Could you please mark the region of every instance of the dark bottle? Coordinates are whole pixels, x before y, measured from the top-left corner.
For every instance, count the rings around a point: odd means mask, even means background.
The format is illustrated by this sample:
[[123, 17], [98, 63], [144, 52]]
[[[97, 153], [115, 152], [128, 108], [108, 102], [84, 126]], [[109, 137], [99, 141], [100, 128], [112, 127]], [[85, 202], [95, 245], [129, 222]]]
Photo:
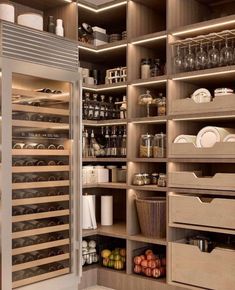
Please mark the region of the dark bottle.
[[35, 148], [35, 144], [31, 143], [32, 144], [28, 143], [30, 144], [25, 144], [23, 148], [26, 149], [34, 149]]
[[46, 146], [43, 144], [38, 144], [37, 146], [36, 144], [36, 149], [41, 149], [42, 150], [46, 149]]
[[38, 252], [34, 254], [33, 253], [34, 260], [38, 260], [46, 258], [48, 256], [44, 253], [42, 252]]
[[52, 257], [57, 255], [56, 251], [52, 249], [52, 251], [51, 249], [48, 253], [48, 257]]
[[57, 269], [56, 265], [50, 265], [48, 268], [49, 273], [50, 272], [53, 272], [57, 270]]
[[33, 239], [29, 238], [25, 239], [24, 240], [22, 243], [22, 247], [25, 247], [34, 245], [34, 243]]
[[61, 249], [57, 249], [59, 250], [56, 250], [56, 255], [63, 255], [64, 253], [65, 252]]
[[121, 128], [120, 126], [118, 130], [117, 141], [117, 156], [120, 157], [121, 157], [121, 153], [122, 139], [123, 137]]
[[155, 59], [151, 67], [151, 77], [153, 77], [160, 76], [162, 73], [161, 68], [160, 59]]
[[59, 144], [56, 149], [59, 150], [64, 150], [65, 149], [63, 145], [61, 144]]
[[120, 119], [120, 105], [119, 100], [117, 97], [115, 104], [115, 112], [113, 114], [113, 118], [116, 119]]
[[115, 109], [113, 103], [113, 99], [110, 95], [109, 99], [108, 108], [108, 118], [106, 119], [113, 119], [113, 115], [115, 111]]
[[14, 256], [12, 259], [12, 264], [15, 265], [22, 263], [22, 258], [23, 260], [22, 256]]
[[31, 214], [33, 214], [37, 212], [32, 208], [29, 206], [25, 206], [23, 212], [24, 215]]
[[33, 255], [29, 254], [26, 254], [22, 260], [23, 263], [31, 262], [35, 260]]
[[109, 133], [109, 129], [110, 128], [106, 127], [106, 132], [105, 136], [106, 142], [105, 151], [105, 155], [106, 157], [110, 157], [111, 155], [111, 139]]
[[16, 239], [18, 240], [13, 240], [12, 243], [12, 247], [13, 249], [22, 247], [22, 240]]
[[54, 144], [50, 144], [48, 147], [49, 150], [56, 150], [56, 146]]
[[42, 176], [38, 176], [36, 179], [37, 182], [45, 182], [46, 180], [46, 178]]
[[99, 120], [100, 118], [100, 102], [98, 100], [98, 94], [93, 94], [93, 111], [94, 109], [93, 115], [93, 119], [95, 120]]
[[101, 120], [103, 120], [107, 117], [105, 115], [106, 113], [106, 109], [107, 105], [105, 101], [105, 95], [101, 95], [100, 98], [101, 98], [100, 105], [100, 111], [99, 115]]
[[56, 240], [60, 240], [65, 239], [64, 235], [60, 233], [59, 232], [56, 236]]
[[50, 166], [55, 166], [56, 165], [56, 161], [52, 160], [48, 161], [47, 165]]
[[54, 235], [51, 235], [47, 238], [47, 242], [53, 242], [57, 240], [55, 236]]
[[90, 97], [90, 93], [85, 93], [85, 100], [83, 100], [83, 119], [87, 120], [89, 117], [89, 109]]
[[48, 32], [53, 33], [55, 33], [55, 28], [54, 17], [53, 16], [49, 16], [48, 23]]
[[25, 162], [25, 166], [34, 166], [37, 161], [35, 160], [26, 160]]
[[24, 207], [13, 207], [12, 210], [12, 215], [15, 216], [23, 215], [24, 209]]
[[39, 160], [37, 161], [36, 161], [35, 165], [38, 166], [46, 166], [46, 162], [43, 160]]
[[31, 121], [37, 121], [42, 122], [44, 117], [42, 114], [32, 114], [30, 118]]
[[51, 174], [48, 178], [48, 181], [56, 181], [56, 177], [52, 175]]
[[127, 140], [126, 129], [124, 126], [123, 137], [122, 135], [121, 150], [121, 157], [124, 158], [127, 156], [127, 147], [126, 149], [127, 145]]
[[64, 267], [62, 264], [57, 264], [56, 267], [57, 270], [61, 270], [65, 268]]
[[13, 162], [13, 166], [24, 166], [25, 165], [25, 161], [23, 160], [16, 160], [14, 161]]
[[117, 149], [118, 147], [117, 142], [116, 127], [114, 126], [113, 125], [112, 132], [110, 139], [110, 145], [111, 143], [110, 149], [111, 157], [117, 157], [118, 153], [117, 154]]
[[56, 165], [63, 166], [61, 165], [65, 165], [65, 162], [61, 160], [60, 160], [56, 162]]

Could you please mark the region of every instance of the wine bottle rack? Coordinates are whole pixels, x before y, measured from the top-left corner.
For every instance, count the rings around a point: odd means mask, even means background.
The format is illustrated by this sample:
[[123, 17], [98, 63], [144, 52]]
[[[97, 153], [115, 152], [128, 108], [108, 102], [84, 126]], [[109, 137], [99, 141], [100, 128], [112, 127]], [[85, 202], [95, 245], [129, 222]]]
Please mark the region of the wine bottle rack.
[[[70, 204], [70, 153], [70, 128], [69, 119], [70, 113], [69, 109], [70, 93], [44, 93], [26, 89], [12, 89], [12, 112], [13, 116], [12, 125], [12, 135], [13, 147], [18, 141], [22, 149], [12, 148], [12, 188], [13, 192], [12, 209], [12, 214], [13, 234], [12, 232], [13, 245], [21, 244], [19, 248], [14, 246], [12, 250], [13, 267], [12, 265], [13, 288], [19, 287], [46, 279], [62, 275], [70, 272]], [[60, 191], [59, 195], [49, 193], [52, 188]], [[34, 144], [43, 144], [46, 149], [38, 149]], [[60, 233], [63, 237], [57, 240], [52, 235]], [[53, 240], [48, 239], [44, 240], [38, 238], [46, 235]], [[28, 199], [24, 192], [31, 191], [31, 195]], [[37, 192], [42, 190], [43, 196], [37, 196]], [[27, 144], [32, 144], [29, 149], [23, 148]], [[53, 149], [47, 149], [50, 144], [55, 145]], [[31, 120], [36, 113], [37, 120]], [[47, 266], [59, 264], [53, 268]], [[58, 145], [62, 145], [62, 148], [58, 149]], [[50, 256], [50, 251], [55, 254]], [[28, 134], [29, 130], [33, 134]]]

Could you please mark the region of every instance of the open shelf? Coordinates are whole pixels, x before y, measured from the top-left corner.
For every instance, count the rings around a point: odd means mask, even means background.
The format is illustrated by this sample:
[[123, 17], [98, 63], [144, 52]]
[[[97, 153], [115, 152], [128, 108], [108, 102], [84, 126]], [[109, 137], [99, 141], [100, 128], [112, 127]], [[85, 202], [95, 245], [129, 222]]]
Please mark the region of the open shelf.
[[166, 246], [167, 244], [167, 240], [165, 239], [152, 238], [146, 237], [141, 234], [136, 234], [138, 235], [130, 235], [128, 236], [128, 240], [140, 242], [150, 243], [153, 244]]
[[96, 92], [106, 92], [104, 91], [111, 92], [113, 91], [118, 92], [125, 92], [127, 87], [127, 82], [118, 82], [120, 83], [113, 84], [109, 84], [93, 85], [85, 85], [84, 83], [83, 88], [84, 90]]
[[83, 188], [106, 188], [121, 189], [125, 189], [127, 188], [127, 184], [123, 183], [119, 183], [109, 182], [110, 183], [106, 183], [90, 184], [85, 184], [84, 183]]
[[93, 120], [83, 120], [82, 124], [85, 126], [90, 127], [98, 127], [102, 126], [119, 125], [125, 125], [127, 124], [127, 120], [125, 119], [112, 119], [110, 120], [97, 120], [99, 121]]
[[51, 242], [43, 243], [35, 245], [25, 247], [17, 248], [12, 250], [12, 255], [18, 255], [32, 252], [41, 250], [45, 250], [50, 248], [62, 246], [69, 245], [69, 239], [62, 239], [64, 240], [60, 240]]
[[97, 229], [85, 230], [83, 230], [83, 237], [87, 237], [95, 235], [100, 235], [113, 237], [126, 239], [127, 237], [126, 227], [125, 223], [115, 223], [111, 226], [104, 226], [98, 225]]
[[166, 192], [170, 189], [167, 187], [161, 187], [154, 185], [148, 185], [140, 186], [130, 185], [129, 188], [132, 189], [138, 190], [149, 191], [153, 191]]

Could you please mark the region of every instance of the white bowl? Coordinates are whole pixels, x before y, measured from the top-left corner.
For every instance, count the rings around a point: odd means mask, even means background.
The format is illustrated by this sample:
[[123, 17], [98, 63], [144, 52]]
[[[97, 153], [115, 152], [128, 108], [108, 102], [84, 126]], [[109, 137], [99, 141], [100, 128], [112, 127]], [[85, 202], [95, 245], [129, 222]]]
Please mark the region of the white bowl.
[[42, 15], [34, 13], [26, 13], [18, 16], [17, 23], [21, 25], [25, 26], [39, 30], [43, 31], [43, 19]]
[[15, 20], [15, 9], [13, 5], [12, 4], [2, 3], [0, 5], [0, 19], [3, 20], [11, 22], [13, 22], [14, 24]]

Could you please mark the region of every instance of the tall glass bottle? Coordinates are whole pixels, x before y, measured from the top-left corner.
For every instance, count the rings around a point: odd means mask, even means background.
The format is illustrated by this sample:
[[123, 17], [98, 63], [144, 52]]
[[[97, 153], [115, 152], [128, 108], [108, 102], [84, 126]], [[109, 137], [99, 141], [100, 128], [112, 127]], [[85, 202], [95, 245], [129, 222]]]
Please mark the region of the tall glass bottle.
[[86, 129], [85, 131], [83, 126], [82, 137], [82, 156], [83, 158], [87, 158], [89, 155], [89, 147], [88, 132]]
[[94, 109], [93, 115], [93, 119], [98, 120], [100, 119], [100, 102], [98, 100], [98, 94], [93, 94], [93, 111]]
[[121, 146], [121, 157], [124, 158], [127, 156], [127, 141], [126, 128], [124, 127], [122, 139]]
[[107, 117], [105, 115], [106, 113], [106, 106], [105, 99], [105, 95], [101, 95], [100, 110], [100, 119], [103, 120]]
[[112, 128], [112, 132], [110, 140], [111, 146], [111, 157], [117, 157], [118, 153], [117, 152], [118, 148], [117, 139], [116, 130], [116, 126], [113, 126]]
[[84, 120], [88, 119], [89, 113], [89, 109], [90, 97], [90, 93], [85, 93], [85, 99], [83, 101], [83, 119], [86, 119]]
[[109, 133], [109, 128], [107, 125], [106, 130], [105, 136], [106, 142], [105, 151], [105, 155], [106, 157], [110, 157], [111, 155], [111, 139]]

